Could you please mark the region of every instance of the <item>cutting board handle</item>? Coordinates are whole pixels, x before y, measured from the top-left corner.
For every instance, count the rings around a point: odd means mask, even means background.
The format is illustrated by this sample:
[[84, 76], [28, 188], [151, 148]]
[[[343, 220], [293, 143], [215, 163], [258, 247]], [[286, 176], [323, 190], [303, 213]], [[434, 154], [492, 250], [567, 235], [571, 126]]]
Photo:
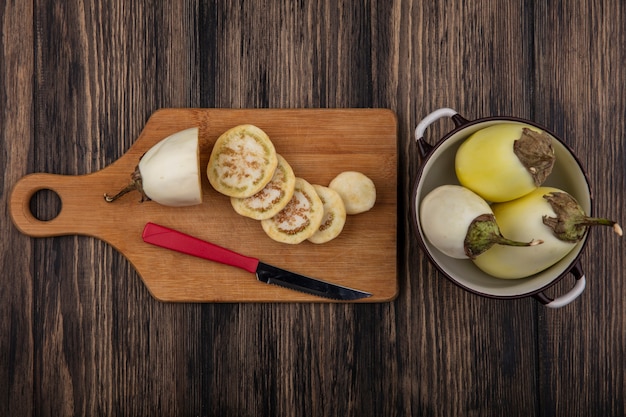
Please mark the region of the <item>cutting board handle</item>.
[[[89, 214], [84, 213], [84, 205], [81, 211], [81, 196], [86, 199], [89, 193], [98, 192], [93, 189], [93, 175], [76, 176], [60, 175], [44, 173], [34, 173], [22, 177], [14, 186], [11, 193], [9, 205], [10, 215], [15, 226], [24, 234], [35, 237], [44, 237], [75, 234], [86, 234], [85, 223], [94, 223]], [[57, 216], [49, 220], [40, 220], [31, 212], [31, 200], [36, 193], [42, 190], [49, 190], [57, 194], [61, 201], [61, 207]]]

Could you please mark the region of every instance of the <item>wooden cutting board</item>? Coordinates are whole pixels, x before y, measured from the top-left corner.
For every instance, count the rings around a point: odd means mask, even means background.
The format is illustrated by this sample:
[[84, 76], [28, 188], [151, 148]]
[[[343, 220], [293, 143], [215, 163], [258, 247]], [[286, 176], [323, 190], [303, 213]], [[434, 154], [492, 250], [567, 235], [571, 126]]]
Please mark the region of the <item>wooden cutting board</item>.
[[[396, 241], [397, 221], [397, 118], [391, 110], [381, 109], [162, 109], [152, 115], [137, 140], [124, 156], [103, 169], [89, 175], [71, 176], [37, 173], [25, 176], [14, 186], [10, 199], [11, 217], [18, 229], [28, 236], [43, 237], [77, 234], [95, 237], [109, 243], [124, 255], [134, 266], [153, 296], [158, 300], [176, 302], [333, 302], [321, 298], [258, 282], [254, 275], [242, 270], [181, 254], [144, 243], [140, 235], [146, 223], [153, 222], [181, 231], [288, 270], [372, 293], [372, 297], [357, 302], [386, 302], [394, 299], [398, 293]], [[152, 146], [172, 133], [191, 127], [199, 127], [202, 171], [204, 175], [212, 146], [221, 133], [238, 124], [254, 124], [266, 131], [278, 152], [291, 164], [296, 175], [314, 184], [327, 185], [340, 172], [350, 170], [361, 171], [374, 181], [377, 191], [377, 200], [373, 209], [365, 213], [349, 216], [342, 234], [333, 241], [318, 246], [309, 242], [293, 245], [275, 242], [264, 233], [259, 222], [236, 214], [227, 197], [217, 193], [203, 174], [203, 201], [201, 205], [182, 208], [164, 207], [152, 201], [141, 203], [139, 193], [130, 193], [113, 203], [104, 202], [103, 193], [113, 194], [127, 184], [141, 156]], [[57, 217], [48, 221], [40, 221], [30, 212], [30, 201], [34, 193], [43, 189], [53, 190], [61, 198], [62, 207]]]

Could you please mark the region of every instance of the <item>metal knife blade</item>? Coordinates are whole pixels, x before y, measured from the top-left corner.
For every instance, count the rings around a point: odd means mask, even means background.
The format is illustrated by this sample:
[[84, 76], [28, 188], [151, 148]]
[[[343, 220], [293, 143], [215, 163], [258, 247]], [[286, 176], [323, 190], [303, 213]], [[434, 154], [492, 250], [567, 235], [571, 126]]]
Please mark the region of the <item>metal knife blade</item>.
[[288, 271], [262, 262], [255, 258], [246, 256], [214, 244], [161, 225], [149, 222], [145, 225], [142, 235], [143, 241], [154, 245], [205, 259], [240, 268], [256, 275], [258, 280], [265, 283], [278, 285], [287, 288], [330, 299], [346, 301], [355, 300], [370, 297], [370, 293], [334, 284]]
[[256, 271], [257, 278], [261, 281], [269, 284], [273, 284], [295, 290], [304, 292], [322, 297], [339, 300], [355, 300], [372, 296], [366, 292], [333, 284], [306, 276], [294, 273], [259, 261]]

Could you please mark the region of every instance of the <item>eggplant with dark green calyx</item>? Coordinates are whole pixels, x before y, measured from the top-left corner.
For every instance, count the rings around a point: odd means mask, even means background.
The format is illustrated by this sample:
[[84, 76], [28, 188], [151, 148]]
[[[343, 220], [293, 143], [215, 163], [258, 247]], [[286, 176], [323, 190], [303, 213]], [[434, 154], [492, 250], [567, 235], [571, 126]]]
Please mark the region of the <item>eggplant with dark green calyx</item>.
[[533, 246], [541, 244], [540, 240], [531, 239], [527, 241], [515, 241], [505, 237], [501, 233], [493, 213], [490, 207], [485, 200], [467, 188], [457, 185], [444, 185], [436, 188], [427, 194], [421, 201], [419, 213], [421, 227], [426, 238], [438, 249], [443, 253], [453, 258], [462, 259], [471, 259], [480, 258], [482, 254], [494, 245]]
[[622, 229], [616, 222], [603, 218], [588, 217], [575, 199], [569, 194], [561, 189], [550, 187], [541, 187], [536, 190], [516, 200], [495, 204], [491, 206], [502, 232], [512, 239], [525, 239], [530, 236], [540, 239], [544, 242], [541, 246], [521, 250], [517, 248], [500, 246], [491, 248], [472, 261], [482, 270], [495, 277], [507, 279], [516, 279], [530, 276], [550, 267], [567, 255], [586, 234], [590, 226], [602, 225], [612, 227], [616, 234], [622, 236]]

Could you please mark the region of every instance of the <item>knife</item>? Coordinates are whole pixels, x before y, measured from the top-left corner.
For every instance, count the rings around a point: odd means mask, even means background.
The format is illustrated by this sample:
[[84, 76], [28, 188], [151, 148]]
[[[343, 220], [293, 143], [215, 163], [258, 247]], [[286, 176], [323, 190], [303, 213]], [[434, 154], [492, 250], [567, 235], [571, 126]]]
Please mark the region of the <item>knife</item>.
[[217, 245], [155, 223], [149, 222], [145, 225], [142, 235], [144, 242], [175, 251], [243, 269], [256, 275], [258, 280], [265, 283], [278, 285], [283, 287], [326, 298], [345, 301], [354, 300], [370, 297], [370, 293], [337, 285], [288, 271], [262, 262], [258, 259], [240, 254]]

